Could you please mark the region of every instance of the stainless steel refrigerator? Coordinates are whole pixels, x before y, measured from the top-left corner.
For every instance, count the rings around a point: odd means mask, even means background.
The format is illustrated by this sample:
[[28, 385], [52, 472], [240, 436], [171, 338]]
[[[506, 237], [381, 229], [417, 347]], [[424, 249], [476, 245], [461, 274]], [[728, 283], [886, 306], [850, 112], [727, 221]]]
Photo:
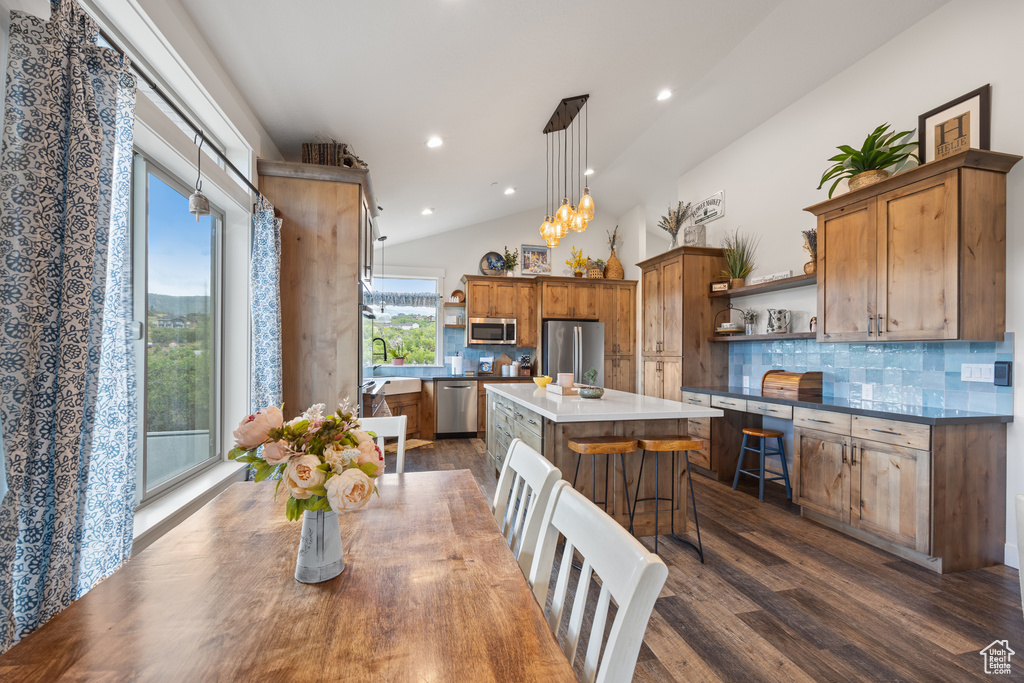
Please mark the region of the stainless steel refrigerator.
[[592, 368], [597, 370], [597, 385], [604, 386], [604, 322], [546, 321], [543, 327], [542, 350], [542, 363], [543, 373], [557, 380], [557, 374], [572, 372], [577, 383], [585, 383], [583, 375]]

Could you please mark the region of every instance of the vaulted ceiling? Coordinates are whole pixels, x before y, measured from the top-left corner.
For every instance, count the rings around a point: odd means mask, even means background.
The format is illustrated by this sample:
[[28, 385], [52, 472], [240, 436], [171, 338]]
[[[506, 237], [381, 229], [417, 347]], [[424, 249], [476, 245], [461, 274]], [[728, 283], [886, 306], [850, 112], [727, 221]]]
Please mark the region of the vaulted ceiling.
[[[639, 203], [651, 204], [655, 212], [675, 198], [676, 177], [942, 5], [945, 0], [825, 0], [515, 0], [392, 0], [386, 3], [345, 0], [180, 0], [285, 158], [298, 161], [302, 142], [333, 139], [348, 143], [370, 166], [385, 234], [398, 243], [545, 205], [545, 140], [540, 130], [562, 97], [590, 93], [590, 163], [597, 171], [590, 182], [601, 210], [617, 216]], [[424, 143], [435, 134], [445, 141], [434, 150]], [[654, 98], [665, 87], [675, 95], [663, 103]]]

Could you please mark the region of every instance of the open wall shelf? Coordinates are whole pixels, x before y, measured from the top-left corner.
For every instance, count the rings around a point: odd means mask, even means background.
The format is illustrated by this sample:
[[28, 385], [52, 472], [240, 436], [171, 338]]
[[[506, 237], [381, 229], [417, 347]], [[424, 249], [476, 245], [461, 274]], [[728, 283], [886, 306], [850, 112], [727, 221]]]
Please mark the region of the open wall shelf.
[[816, 284], [817, 277], [816, 273], [812, 273], [755, 285], [751, 285], [719, 292], [708, 293], [710, 298], [717, 298], [722, 297], [729, 298], [784, 290]]
[[728, 342], [761, 341], [791, 340], [800, 339], [816, 339], [816, 332], [800, 332], [798, 333], [782, 333], [768, 334], [746, 335], [739, 335], [717, 336], [709, 337], [707, 341], [716, 342]]

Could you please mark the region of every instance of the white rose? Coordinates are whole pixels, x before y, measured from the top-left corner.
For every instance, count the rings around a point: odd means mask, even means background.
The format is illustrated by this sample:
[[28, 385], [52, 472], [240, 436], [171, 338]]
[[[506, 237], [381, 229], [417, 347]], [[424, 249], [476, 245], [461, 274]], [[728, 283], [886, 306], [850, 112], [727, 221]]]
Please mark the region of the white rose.
[[280, 409], [274, 405], [260, 410], [244, 419], [233, 433], [237, 446], [249, 450], [255, 448], [267, 440], [269, 431], [273, 429], [281, 429], [283, 422], [283, 416]]
[[283, 441], [276, 441], [264, 445], [262, 455], [265, 461], [272, 465], [277, 465], [288, 460], [291, 456], [296, 454], [289, 447], [287, 443]]
[[293, 497], [297, 499], [308, 499], [312, 495], [308, 488], [323, 484], [326, 476], [324, 472], [316, 468], [322, 463], [317, 455], [306, 454], [293, 459], [288, 463], [283, 476], [284, 482]]
[[371, 436], [366, 432], [361, 430], [353, 430], [350, 436], [354, 438], [359, 446], [360, 445], [366, 442], [373, 440]]
[[357, 469], [349, 469], [328, 479], [326, 484], [327, 496], [330, 506], [334, 511], [339, 512], [358, 509], [363, 507], [369, 499], [374, 489], [374, 485], [371, 479], [364, 473]]
[[361, 455], [358, 449], [338, 444], [330, 444], [325, 447], [324, 454], [325, 461], [331, 465], [331, 469], [336, 473], [340, 474], [350, 463], [354, 459]]

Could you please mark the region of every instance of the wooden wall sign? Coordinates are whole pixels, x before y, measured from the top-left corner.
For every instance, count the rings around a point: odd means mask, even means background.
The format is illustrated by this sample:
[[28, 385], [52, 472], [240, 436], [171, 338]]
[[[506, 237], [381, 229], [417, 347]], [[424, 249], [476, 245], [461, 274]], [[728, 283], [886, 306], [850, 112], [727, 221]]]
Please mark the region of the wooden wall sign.
[[919, 154], [923, 163], [953, 155], [970, 148], [990, 150], [991, 92], [991, 86], [987, 84], [979, 88], [919, 116]]

